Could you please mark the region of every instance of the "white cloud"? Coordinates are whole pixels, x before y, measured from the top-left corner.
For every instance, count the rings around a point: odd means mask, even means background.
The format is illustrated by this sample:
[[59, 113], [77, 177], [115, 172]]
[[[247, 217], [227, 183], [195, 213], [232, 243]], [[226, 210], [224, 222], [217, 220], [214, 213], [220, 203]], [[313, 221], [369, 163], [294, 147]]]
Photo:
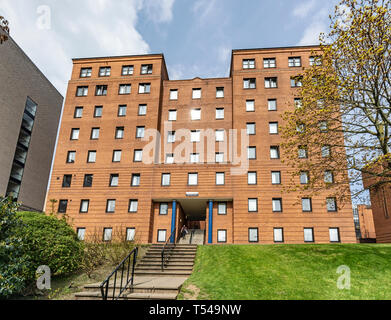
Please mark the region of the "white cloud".
[[320, 43], [319, 38], [321, 33], [327, 33], [328, 27], [328, 13], [327, 9], [324, 8], [314, 15], [310, 23], [306, 29], [305, 29], [302, 37], [298, 44], [299, 45], [316, 45]]
[[5, 16], [10, 23], [11, 35], [18, 44], [64, 96], [72, 67], [72, 58], [93, 56], [143, 54], [151, 52], [149, 46], [137, 29], [138, 18], [142, 10], [146, 15], [148, 20], [153, 20], [158, 23], [172, 21], [172, 11], [175, 0], [118, 0], [114, 1], [106, 0], [64, 0], [60, 1], [52, 0], [47, 0], [45, 4], [51, 9], [51, 28], [47, 30], [41, 30], [37, 28], [36, 21], [40, 16], [37, 12], [37, 8], [42, 4], [41, 0], [0, 0], [0, 14]]
[[301, 18], [303, 18], [307, 17], [310, 12], [314, 9], [316, 4], [316, 0], [309, 0], [311, 1], [304, 2], [297, 6], [293, 12], [293, 16]]
[[194, 4], [192, 9], [194, 13], [198, 16], [200, 22], [203, 22], [204, 20], [212, 15], [216, 9], [216, 6], [217, 0], [197, 0]]

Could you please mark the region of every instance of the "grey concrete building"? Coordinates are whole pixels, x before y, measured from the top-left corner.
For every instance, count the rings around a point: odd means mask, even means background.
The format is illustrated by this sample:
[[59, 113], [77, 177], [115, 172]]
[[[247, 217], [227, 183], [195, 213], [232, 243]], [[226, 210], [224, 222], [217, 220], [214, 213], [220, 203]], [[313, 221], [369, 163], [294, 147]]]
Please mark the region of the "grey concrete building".
[[62, 107], [63, 97], [40, 71], [10, 36], [8, 41], [0, 45], [0, 196], [12, 195], [22, 204], [24, 209], [33, 210], [43, 210], [57, 133]]

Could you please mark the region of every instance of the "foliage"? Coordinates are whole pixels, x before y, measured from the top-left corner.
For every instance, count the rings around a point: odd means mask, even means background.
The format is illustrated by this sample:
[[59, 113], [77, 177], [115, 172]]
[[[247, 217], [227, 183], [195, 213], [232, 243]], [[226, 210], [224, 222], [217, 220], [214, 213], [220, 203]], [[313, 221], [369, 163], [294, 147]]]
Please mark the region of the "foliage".
[[1, 44], [9, 39], [8, 38], [7, 34], [9, 34], [9, 26], [8, 28], [9, 22], [6, 20], [5, 20], [3, 16], [0, 16], [0, 31], [4, 32], [5, 33], [0, 33], [0, 44]]
[[[361, 183], [362, 178], [373, 181], [369, 187], [377, 187], [382, 184], [391, 184], [391, 156], [390, 152], [391, 142], [391, 51], [391, 0], [342, 0], [331, 17], [331, 33], [320, 37], [320, 50], [314, 52], [317, 63], [304, 71], [301, 77], [302, 87], [296, 96], [302, 99], [294, 111], [287, 112], [284, 116], [286, 123], [282, 131], [284, 140], [282, 147], [286, 161], [295, 171], [288, 189], [292, 191], [300, 191], [306, 194], [315, 194], [321, 190], [329, 190], [330, 195], [338, 199], [340, 204], [350, 201], [350, 183], [354, 184]], [[298, 177], [304, 172], [309, 173], [310, 179], [309, 184], [303, 185], [298, 182]], [[298, 160], [298, 152], [300, 148], [307, 150], [308, 158]], [[373, 165], [374, 162], [386, 164], [382, 166]], [[326, 174], [332, 178], [326, 180]], [[354, 196], [361, 196], [358, 191]]]
[[0, 298], [5, 298], [18, 293], [24, 288], [25, 282], [24, 274], [29, 264], [28, 259], [24, 256], [23, 237], [15, 236], [15, 230], [22, 227], [22, 221], [15, 215], [19, 205], [11, 200], [13, 199], [0, 199]]

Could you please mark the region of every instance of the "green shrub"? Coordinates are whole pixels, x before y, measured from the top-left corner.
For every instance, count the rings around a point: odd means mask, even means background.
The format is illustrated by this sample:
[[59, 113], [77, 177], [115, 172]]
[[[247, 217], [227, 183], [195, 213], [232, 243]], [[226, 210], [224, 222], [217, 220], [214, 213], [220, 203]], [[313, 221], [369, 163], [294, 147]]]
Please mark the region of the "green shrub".
[[18, 229], [18, 233], [24, 238], [24, 253], [29, 258], [31, 265], [26, 275], [26, 279], [30, 281], [34, 280], [36, 276], [35, 273], [38, 267], [42, 265], [46, 265], [50, 267], [52, 276], [66, 275], [71, 273], [80, 269], [83, 256], [84, 244], [78, 239], [76, 234], [72, 228], [68, 225], [65, 219], [60, 220], [55, 217], [33, 212], [21, 212], [17, 214], [22, 220], [24, 227]]

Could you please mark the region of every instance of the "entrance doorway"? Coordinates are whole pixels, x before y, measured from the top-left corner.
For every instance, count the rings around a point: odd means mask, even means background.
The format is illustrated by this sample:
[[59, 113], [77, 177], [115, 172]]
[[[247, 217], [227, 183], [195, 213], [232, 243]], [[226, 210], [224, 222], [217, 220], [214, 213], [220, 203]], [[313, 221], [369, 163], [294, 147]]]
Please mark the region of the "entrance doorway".
[[182, 225], [186, 225], [189, 232], [185, 237], [180, 239], [180, 244], [192, 244], [203, 245], [205, 242], [206, 227], [207, 207], [207, 200], [193, 199], [185, 199], [183, 200], [178, 200], [182, 209], [179, 218], [179, 225], [182, 230]]

